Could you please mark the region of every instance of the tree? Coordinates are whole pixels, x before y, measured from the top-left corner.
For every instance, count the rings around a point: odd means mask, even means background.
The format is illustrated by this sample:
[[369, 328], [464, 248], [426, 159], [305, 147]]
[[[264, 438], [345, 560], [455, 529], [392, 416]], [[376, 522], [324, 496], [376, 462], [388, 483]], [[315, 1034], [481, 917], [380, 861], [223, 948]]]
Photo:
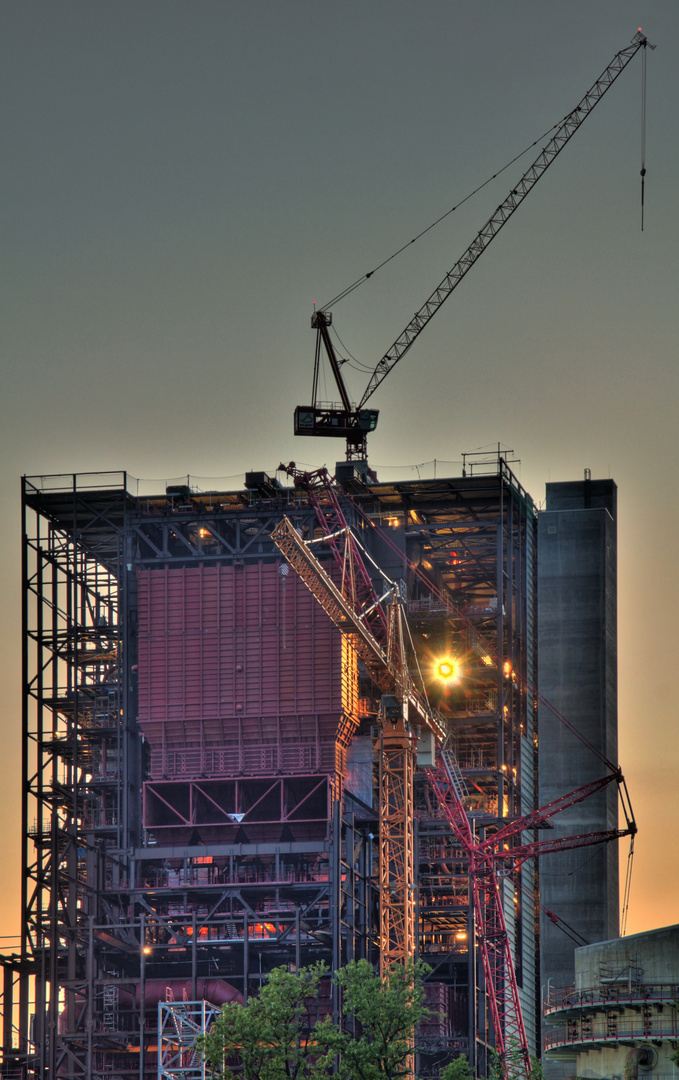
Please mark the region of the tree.
[[545, 1080], [543, 1068], [540, 1060], [532, 1057], [530, 1059], [530, 1080]]
[[[504, 1059], [494, 1050], [490, 1049], [489, 1080], [506, 1080], [508, 1075], [520, 1076], [523, 1072], [521, 1065], [522, 1058], [515, 1039], [511, 1041]], [[528, 1074], [529, 1080], [545, 1080], [542, 1065], [539, 1059], [531, 1056], [529, 1060], [529, 1070]]]
[[334, 975], [341, 990], [347, 1027], [337, 1028], [329, 1015], [319, 1023], [314, 1012], [320, 983], [328, 968], [319, 963], [290, 974], [286, 968], [273, 969], [258, 995], [245, 1004], [227, 1003], [209, 1033], [196, 1043], [215, 1079], [233, 1073], [232, 1063], [238, 1062], [243, 1080], [326, 1080], [336, 1067], [340, 1080], [399, 1080], [409, 1074], [416, 1025], [431, 1014], [424, 1004], [423, 978], [429, 970], [424, 964], [393, 965], [382, 980], [367, 961], [352, 962]]
[[473, 1080], [474, 1075], [466, 1055], [462, 1054], [445, 1066], [440, 1073], [440, 1080]]
[[232, 1070], [228, 1062], [236, 1060], [240, 1063], [244, 1080], [324, 1080], [332, 1074], [332, 1063], [335, 1051], [316, 1039], [316, 1030], [326, 1026], [317, 1023], [314, 1015], [320, 981], [327, 971], [325, 964], [318, 963], [292, 974], [284, 966], [273, 970], [257, 997], [250, 998], [246, 1006], [232, 1002], [225, 1005], [209, 1033], [198, 1040], [197, 1047], [207, 1063], [212, 1077], [231, 1076]]
[[380, 980], [367, 960], [353, 961], [336, 973], [335, 977], [342, 991], [343, 1013], [352, 1023], [354, 1031], [327, 1031], [328, 1042], [339, 1054], [339, 1076], [348, 1080], [397, 1080], [408, 1075], [417, 1024], [431, 1015], [424, 1003], [423, 979], [430, 969], [422, 963], [394, 964]]

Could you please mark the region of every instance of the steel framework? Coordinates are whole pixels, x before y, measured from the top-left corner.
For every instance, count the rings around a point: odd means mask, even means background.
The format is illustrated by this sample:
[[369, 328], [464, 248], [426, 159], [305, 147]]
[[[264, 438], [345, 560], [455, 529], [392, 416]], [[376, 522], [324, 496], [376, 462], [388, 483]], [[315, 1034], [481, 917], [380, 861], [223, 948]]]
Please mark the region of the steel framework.
[[[400, 620], [400, 607], [392, 593], [386, 655], [364, 631], [361, 609], [355, 598], [342, 596], [285, 518], [273, 533], [273, 539], [348, 640], [364, 651], [368, 644], [370, 658], [377, 671], [371, 673], [375, 682], [393, 678], [397, 695], [383, 698], [380, 716], [380, 879], [382, 967], [414, 956], [415, 946], [413, 907], [416, 884], [413, 853], [413, 810], [414, 774], [413, 733], [407, 724], [405, 704], [413, 683], [405, 659]], [[507, 1076], [531, 1076], [531, 1062], [497, 868], [518, 870], [526, 858], [545, 852], [621, 838], [637, 830], [629, 817], [626, 829], [549, 841], [508, 845], [527, 830], [536, 827], [560, 811], [596, 793], [615, 780], [621, 786], [622, 772], [603, 759], [611, 771], [606, 776], [494, 830], [490, 840], [476, 841], [467, 812], [468, 794], [452, 752], [443, 749], [438, 756], [438, 768], [425, 770], [434, 793], [468, 861], [471, 897], [497, 1047]], [[427, 710], [412, 718], [423, 722], [441, 737], [443, 724]], [[476, 633], [474, 642], [488, 666], [496, 666], [489, 644]], [[355, 542], [344, 519], [341, 530], [347, 548]], [[369, 598], [371, 612], [380, 603], [373, 589]], [[345, 567], [338, 551], [334, 549], [337, 564]], [[323, 482], [333, 495], [326, 475]], [[363, 566], [360, 554], [353, 557]], [[506, 674], [513, 674], [509, 664]]]
[[[352, 796], [341, 789], [354, 722], [352, 658], [333, 646], [344, 673], [326, 683], [346, 711], [309, 722], [302, 716], [280, 717], [272, 738], [260, 735], [269, 720], [245, 715], [159, 726], [138, 688], [157, 660], [140, 650], [140, 614], [155, 610], [147, 586], [149, 573], [168, 581], [168, 611], [192, 597], [208, 601], [219, 567], [231, 566], [256, 598], [268, 605], [271, 588], [262, 566], [273, 565], [280, 647], [298, 660], [296, 622], [308, 617], [292, 586], [275, 574], [277, 553], [268, 536], [289, 497], [256, 489], [199, 498], [176, 488], [154, 498], [140, 499], [126, 473], [24, 479], [24, 875], [22, 952], [4, 958], [3, 1075], [35, 1080], [156, 1076], [158, 1003], [171, 990], [177, 1000], [206, 998], [212, 1005], [247, 998], [276, 963], [307, 963], [323, 958], [331, 968], [376, 948], [376, 902], [370, 816], [356, 817]], [[278, 683], [277, 699], [292, 700], [303, 691]], [[197, 743], [181, 744], [179, 729], [202, 735]], [[312, 666], [306, 679], [330, 701]], [[329, 987], [322, 1008], [339, 1013]], [[184, 592], [171, 592], [175, 581], [185, 581]], [[149, 747], [139, 717], [153, 736]], [[312, 664], [327, 663], [323, 653]]]
[[[464, 806], [479, 845], [533, 809], [534, 752], [534, 507], [503, 460], [484, 471], [456, 479], [373, 485], [320, 497], [327, 528], [322, 527], [311, 494], [298, 484], [284, 490], [259, 477], [243, 492], [200, 494], [187, 489], [142, 499], [125, 475], [25, 480], [26, 771], [24, 956], [5, 957], [4, 1070], [28, 1080], [155, 1076], [158, 1001], [204, 998], [215, 1006], [253, 993], [272, 966], [324, 960], [333, 968], [355, 957], [416, 952], [435, 968], [426, 992], [434, 1016], [418, 1036], [419, 1075], [433, 1077], [452, 1053], [467, 1052], [482, 1073], [488, 1050], [498, 1044], [481, 953], [476, 947], [469, 856], [420, 770], [409, 780], [416, 752], [402, 719], [427, 724], [421, 695], [404, 691], [398, 676], [406, 619], [427, 690], [447, 732], [465, 783]], [[501, 905], [530, 1047], [537, 1041], [534, 1001], [534, 871], [523, 861], [537, 817], [506, 838], [516, 860], [499, 879]], [[299, 547], [312, 538], [329, 586], [340, 596], [336, 617], [366, 648], [362, 675], [302, 584], [284, 574], [273, 532], [285, 516]], [[360, 633], [341, 587], [361, 574], [334, 503], [355, 536], [367, 578], [352, 595], [361, 608]], [[436, 681], [433, 659], [443, 654], [457, 656], [465, 678], [449, 687]], [[339, 1004], [327, 985], [321, 1008], [340, 1017]], [[380, 729], [392, 745], [388, 754], [373, 751]], [[341, 562], [327, 552], [326, 532], [334, 535]], [[370, 588], [383, 600], [384, 622], [370, 600]], [[391, 810], [402, 808], [389, 838]], [[376, 689], [371, 673], [387, 672]]]
[[[393, 498], [387, 519], [388, 527], [395, 528], [409, 519], [422, 525], [429, 519], [427, 551], [431, 558], [414, 560], [408, 544], [395, 545], [383, 528], [380, 539], [395, 551], [397, 560], [394, 575], [407, 581], [409, 607], [423, 625], [423, 639], [429, 638], [432, 628], [443, 625], [450, 636], [453, 619], [458, 636], [461, 628], [469, 652], [476, 656], [485, 675], [478, 683], [492, 679], [499, 691], [485, 691], [479, 702], [481, 713], [496, 711], [498, 698], [504, 701], [500, 715], [511, 732], [516, 709], [519, 731], [512, 732], [512, 740], [532, 729], [534, 716], [526, 716], [525, 707], [532, 698], [522, 690], [516, 674], [525, 679], [533, 673], [533, 658], [525, 646], [534, 639], [530, 596], [534, 596], [532, 552], [534, 529], [531, 505], [503, 461], [498, 461], [499, 492], [496, 479], [459, 487], [457, 498], [441, 497], [442, 528], [430, 528], [439, 513], [425, 515], [413, 509], [395, 516]], [[392, 776], [382, 738], [380, 767], [381, 933], [382, 950], [393, 959], [404, 959], [404, 943], [411, 940], [408, 933], [416, 875], [409, 851], [415, 842], [407, 824], [414, 791], [412, 733], [406, 726], [404, 716], [409, 714], [401, 708], [394, 711], [390, 750], [396, 767]], [[502, 910], [506, 900], [498, 894], [480, 908], [477, 886], [486, 868], [475, 858], [473, 846], [462, 844], [462, 869], [458, 903], [466, 910], [463, 923], [450, 919], [451, 912], [444, 907], [426, 912], [432, 926], [442, 927], [442, 915], [446, 914], [447, 933], [455, 941], [469, 937], [468, 917], [476, 891], [478, 918], [485, 917], [479, 940], [490, 938], [493, 919], [499, 921], [495, 935], [502, 944], [498, 951], [481, 953], [487, 962], [493, 956], [493, 965], [485, 963], [483, 976], [478, 980], [475, 967], [468, 984], [482, 987], [482, 998], [474, 1012], [476, 1031], [481, 1030], [480, 1047], [482, 1058], [487, 1045], [497, 1045], [502, 1051], [516, 1040], [520, 1043], [522, 1062], [527, 1061], [527, 1042], [518, 1001], [519, 991], [512, 966], [506, 983], [509, 938]], [[350, 595], [343, 597], [290, 520], [285, 520], [274, 530], [273, 539], [341, 631], [370, 665], [369, 674], [381, 689], [395, 689], [400, 677], [402, 698], [412, 698], [415, 706], [410, 719], [434, 730], [440, 739], [450, 738], [449, 722], [443, 725], [425, 704], [420, 704], [409, 676], [403, 674], [402, 662], [390, 658], [389, 640], [394, 641], [397, 635], [391, 632], [385, 649], [364, 628], [362, 609], [373, 610], [378, 600], [373, 580], [371, 594], [359, 603]], [[332, 540], [339, 536], [352, 541], [346, 518], [353, 514], [354, 528], [368, 535], [378, 522], [382, 526], [381, 513], [376, 519], [374, 506], [355, 492], [345, 503], [346, 511], [333, 509], [333, 529], [321, 526], [321, 532]], [[486, 799], [479, 782], [489, 776], [488, 766], [482, 763], [483, 753], [477, 719], [472, 740], [477, 747], [479, 769], [472, 782], [485, 801], [473, 804], [485, 811], [483, 828], [495, 829], [495, 823], [520, 811], [522, 807], [507, 796]], [[474, 561], [451, 548], [451, 537], [457, 530], [450, 525], [467, 517], [462, 492], [469, 487], [471, 516], [464, 524], [464, 546], [468, 549], [473, 543], [478, 552]], [[491, 577], [479, 573], [478, 542], [492, 521], [493, 545], [489, 546], [487, 566]], [[466, 576], [475, 598], [466, 604], [464, 612], [451, 598], [450, 583], [453, 578], [458, 589]], [[326, 504], [338, 503], [327, 475], [314, 474], [315, 484], [326, 489]], [[499, 777], [502, 790], [511, 778], [515, 787], [521, 783], [514, 764], [509, 774], [505, 757]], [[517, 915], [510, 911], [514, 945], [519, 947]], [[346, 557], [339, 548], [333, 551], [338, 572], [345, 565]], [[301, 487], [308, 483], [306, 476], [288, 468]], [[524, 784], [533, 771], [522, 758]], [[419, 813], [423, 841], [426, 834], [426, 814]], [[484, 497], [478, 489], [488, 485], [488, 507], [483, 506]], [[393, 602], [388, 609], [390, 622], [398, 608]], [[402, 644], [393, 650], [394, 658], [403, 656]], [[507, 639], [507, 608], [513, 632]], [[498, 591], [489, 597], [487, 591], [497, 581]], [[498, 593], [504, 600], [498, 620]], [[390, 952], [390, 939], [398, 941], [398, 948]], [[430, 853], [435, 845], [424, 842], [422, 847]], [[316, 504], [317, 516], [322, 523], [322, 508]], [[422, 485], [430, 499], [430, 485]], [[361, 555], [354, 553], [354, 561], [362, 561]], [[382, 712], [381, 726], [384, 732], [385, 716]], [[434, 931], [431, 940], [443, 937]], [[441, 877], [436, 891], [441, 895]], [[498, 508], [501, 526], [497, 528]], [[508, 655], [506, 641], [512, 644]], [[454, 944], [447, 955], [454, 954]], [[502, 576], [496, 576], [501, 565]], [[513, 750], [510, 759], [517, 760]], [[412, 598], [422, 593], [423, 599]]]
[[219, 1014], [219, 1010], [204, 1000], [192, 1001], [176, 1001], [158, 1002], [158, 1059], [157, 1080], [204, 1080], [208, 1074], [206, 1063], [196, 1048], [196, 1039], [209, 1031], [210, 1026]]

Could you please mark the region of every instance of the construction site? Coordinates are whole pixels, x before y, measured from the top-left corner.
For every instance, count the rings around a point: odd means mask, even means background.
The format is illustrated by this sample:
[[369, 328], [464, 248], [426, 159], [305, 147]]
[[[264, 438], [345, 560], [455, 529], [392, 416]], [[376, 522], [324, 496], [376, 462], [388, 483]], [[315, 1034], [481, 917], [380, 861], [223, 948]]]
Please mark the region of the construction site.
[[[385, 483], [369, 466], [367, 441], [379, 418], [369, 399], [632, 58], [649, 44], [640, 32], [613, 60], [375, 368], [357, 405], [347, 391], [329, 308], [313, 311], [316, 346], [312, 400], [295, 410], [295, 434], [345, 439], [347, 456], [330, 471], [283, 464], [274, 475], [252, 471], [233, 490], [204, 490], [190, 478], [148, 493], [125, 471], [23, 477], [23, 757], [21, 949], [3, 957], [3, 1076], [8, 1080], [188, 1080], [206, 1075], [193, 1044], [225, 1002], [248, 1002], [276, 966], [294, 971], [320, 960], [332, 971], [363, 957], [379, 972], [416, 958], [430, 966], [424, 986], [430, 1017], [417, 1033], [413, 1056], [416, 1076], [436, 1080], [442, 1067], [463, 1053], [477, 1077], [487, 1076], [497, 1054], [506, 1077], [527, 1079], [542, 1050], [543, 989], [572, 983], [575, 948], [620, 935], [618, 841], [637, 832], [617, 753], [616, 484], [590, 475], [547, 486], [544, 508], [522, 487], [505, 452], [465, 455], [459, 475]], [[317, 1004], [318, 1015], [343, 1022], [338, 988], [328, 976]], [[339, 401], [319, 401], [321, 365], [333, 374]], [[568, 876], [582, 846], [592, 849], [585, 872]], [[561, 875], [541, 875], [557, 859]]]

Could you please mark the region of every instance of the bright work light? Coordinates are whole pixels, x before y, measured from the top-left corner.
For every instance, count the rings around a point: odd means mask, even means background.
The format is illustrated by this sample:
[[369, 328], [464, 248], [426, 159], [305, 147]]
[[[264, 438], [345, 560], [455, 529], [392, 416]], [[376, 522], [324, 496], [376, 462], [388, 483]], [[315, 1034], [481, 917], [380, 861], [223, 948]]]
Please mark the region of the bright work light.
[[439, 679], [445, 682], [452, 681], [457, 678], [458, 672], [457, 664], [452, 660], [447, 658], [439, 661], [436, 667], [436, 673]]

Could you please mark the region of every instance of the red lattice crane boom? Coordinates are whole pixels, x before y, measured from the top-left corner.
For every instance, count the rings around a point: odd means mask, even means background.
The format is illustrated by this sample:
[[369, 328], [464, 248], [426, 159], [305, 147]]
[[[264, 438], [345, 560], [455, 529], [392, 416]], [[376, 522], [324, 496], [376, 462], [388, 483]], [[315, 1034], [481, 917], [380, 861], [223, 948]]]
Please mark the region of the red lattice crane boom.
[[530, 1077], [531, 1070], [529, 1053], [499, 881], [502, 875], [519, 868], [527, 859], [542, 854], [611, 841], [636, 833], [636, 826], [632, 819], [624, 830], [612, 830], [557, 839], [548, 839], [509, 847], [508, 841], [538, 826], [569, 807], [608, 787], [614, 781], [620, 785], [624, 780], [619, 769], [511, 822], [484, 840], [476, 840], [466, 813], [460, 775], [452, 755], [444, 750], [439, 755], [436, 770], [426, 770], [427, 777], [454, 835], [467, 856], [478, 943], [482, 958], [490, 1008], [494, 1024], [497, 1048], [507, 1077]]

